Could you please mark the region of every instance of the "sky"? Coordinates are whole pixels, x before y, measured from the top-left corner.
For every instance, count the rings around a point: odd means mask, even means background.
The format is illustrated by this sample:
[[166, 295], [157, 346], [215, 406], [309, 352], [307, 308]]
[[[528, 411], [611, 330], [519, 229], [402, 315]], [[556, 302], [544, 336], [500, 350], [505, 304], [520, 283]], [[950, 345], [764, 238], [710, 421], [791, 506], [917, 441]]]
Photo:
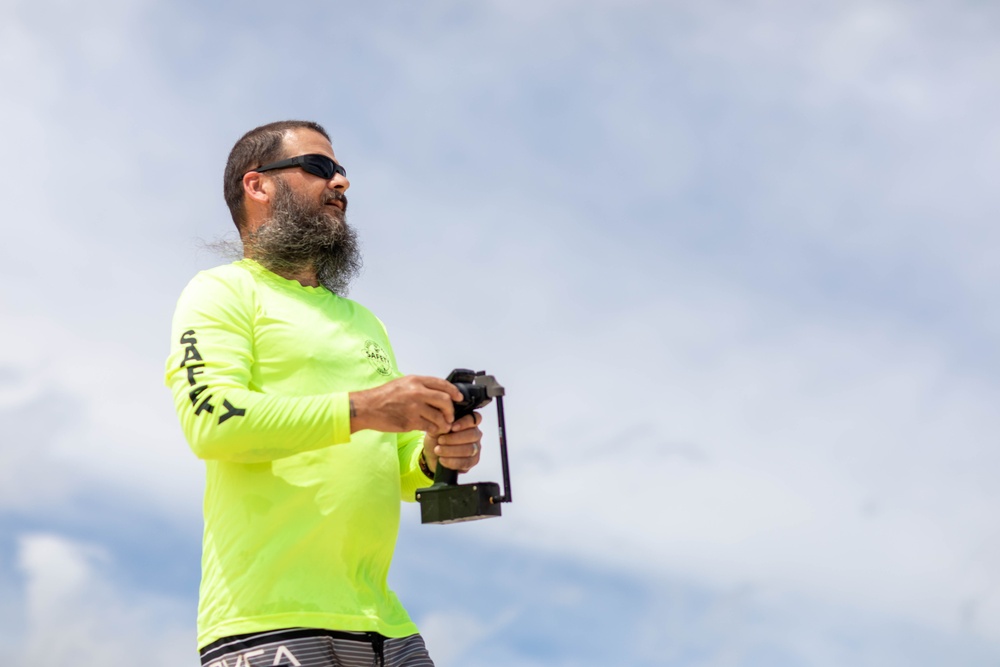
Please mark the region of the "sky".
[[[162, 379], [172, 312], [179, 292], [196, 272], [223, 262], [205, 244], [235, 234], [220, 191], [225, 156], [244, 131], [270, 121], [299, 117], [322, 122], [351, 178], [350, 217], [364, 245], [365, 269], [350, 293], [385, 321], [403, 372], [444, 376], [454, 367], [485, 369], [505, 385], [513, 500], [499, 520], [421, 527], [417, 507], [406, 506], [390, 582], [423, 632], [437, 665], [747, 667], [996, 665], [1000, 660], [1000, 464], [999, 263], [1000, 124], [1000, 6], [980, 1], [641, 1], [215, 2], [0, 0], [0, 120], [6, 129], [0, 192], [0, 662], [10, 665], [193, 665], [204, 471], [185, 443]], [[484, 463], [469, 478], [500, 481], [495, 418], [487, 409]]]

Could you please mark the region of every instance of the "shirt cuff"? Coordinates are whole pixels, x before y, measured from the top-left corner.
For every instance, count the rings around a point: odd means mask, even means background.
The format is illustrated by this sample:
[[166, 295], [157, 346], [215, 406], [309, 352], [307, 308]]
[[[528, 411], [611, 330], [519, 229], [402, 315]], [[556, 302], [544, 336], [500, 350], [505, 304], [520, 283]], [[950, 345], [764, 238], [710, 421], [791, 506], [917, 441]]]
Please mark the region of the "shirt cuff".
[[351, 439], [350, 408], [349, 395], [347, 392], [332, 394], [331, 400], [333, 407], [333, 444], [343, 444], [348, 443]]

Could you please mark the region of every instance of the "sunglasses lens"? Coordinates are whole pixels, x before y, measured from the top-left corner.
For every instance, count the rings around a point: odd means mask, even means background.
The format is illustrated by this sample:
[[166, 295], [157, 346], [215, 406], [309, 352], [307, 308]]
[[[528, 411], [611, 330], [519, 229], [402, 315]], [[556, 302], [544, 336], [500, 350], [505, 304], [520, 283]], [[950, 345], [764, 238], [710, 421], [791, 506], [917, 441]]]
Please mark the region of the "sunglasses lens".
[[302, 166], [308, 172], [327, 180], [331, 179], [336, 173], [346, 176], [346, 172], [344, 168], [325, 155], [311, 155], [303, 156]]
[[329, 179], [334, 175], [333, 161], [324, 156], [318, 155], [308, 155], [302, 157], [302, 166], [307, 172], [325, 179]]

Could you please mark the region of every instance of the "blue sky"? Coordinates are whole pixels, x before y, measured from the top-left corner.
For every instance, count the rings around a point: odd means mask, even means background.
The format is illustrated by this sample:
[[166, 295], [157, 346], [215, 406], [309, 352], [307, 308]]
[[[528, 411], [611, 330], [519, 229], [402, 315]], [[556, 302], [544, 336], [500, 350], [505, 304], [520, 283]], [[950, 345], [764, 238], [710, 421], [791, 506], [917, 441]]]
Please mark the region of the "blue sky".
[[[199, 559], [201, 466], [184, 444], [161, 376], [173, 303], [192, 273], [220, 262], [201, 243], [233, 233], [221, 194], [221, 171], [232, 142], [254, 125], [282, 118], [313, 118], [326, 126], [351, 177], [351, 218], [364, 243], [366, 268], [351, 294], [385, 320], [404, 371], [443, 375], [456, 365], [486, 368], [506, 385], [515, 498], [502, 520], [424, 528], [408, 507], [392, 579], [442, 665], [992, 665], [1000, 661], [1000, 493], [997, 489], [1000, 314], [996, 305], [1000, 151], [1000, 9], [977, 2], [651, 2], [203, 3], [111, 0], [97, 4], [9, 0], [0, 9], [0, 117], [8, 129], [0, 186], [5, 203], [0, 273], [0, 658], [17, 665], [121, 665], [139, 652], [151, 665], [194, 665], [194, 615]], [[477, 478], [499, 480], [494, 439]]]

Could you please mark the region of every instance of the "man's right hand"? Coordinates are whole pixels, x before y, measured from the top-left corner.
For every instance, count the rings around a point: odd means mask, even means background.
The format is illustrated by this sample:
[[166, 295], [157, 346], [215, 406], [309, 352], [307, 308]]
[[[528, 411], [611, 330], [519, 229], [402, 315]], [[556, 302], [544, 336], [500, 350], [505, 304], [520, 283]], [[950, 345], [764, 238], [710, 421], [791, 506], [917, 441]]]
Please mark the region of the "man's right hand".
[[419, 430], [434, 434], [442, 434], [450, 431], [454, 418], [454, 402], [462, 402], [463, 396], [453, 384], [443, 379], [424, 376], [406, 376], [371, 389], [349, 393], [351, 408], [351, 433], [365, 429], [370, 429], [383, 432], [404, 432]]

